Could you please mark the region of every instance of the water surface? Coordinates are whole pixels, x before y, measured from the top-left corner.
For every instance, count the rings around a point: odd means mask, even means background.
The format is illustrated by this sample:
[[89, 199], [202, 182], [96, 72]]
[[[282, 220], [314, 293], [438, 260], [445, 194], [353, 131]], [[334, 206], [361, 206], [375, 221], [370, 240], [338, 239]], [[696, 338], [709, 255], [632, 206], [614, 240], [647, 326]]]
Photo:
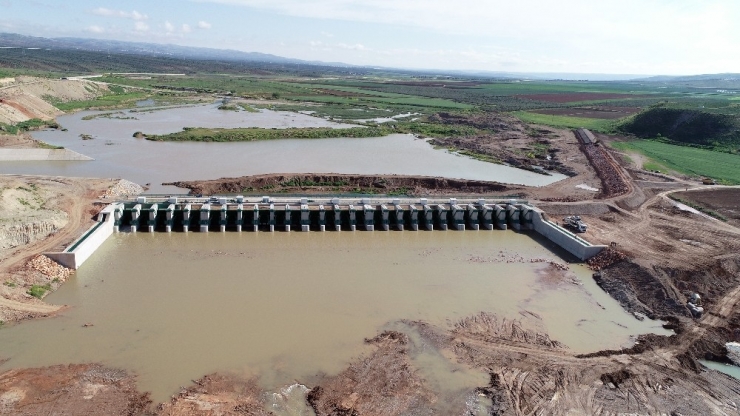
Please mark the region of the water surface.
[[[493, 181], [538, 186], [546, 185], [564, 178], [561, 174], [545, 175], [501, 165], [493, 164], [435, 149], [427, 142], [408, 135], [394, 135], [378, 138], [298, 139], [228, 143], [176, 142], [152, 142], [132, 137], [136, 131], [158, 134], [180, 131], [184, 127], [261, 127], [265, 128], [318, 127], [346, 128], [353, 125], [341, 124], [304, 114], [263, 110], [257, 113], [216, 110], [216, 104], [149, 111], [142, 109], [112, 116], [120, 118], [99, 118], [83, 120], [86, 116], [105, 112], [84, 112], [58, 117], [58, 122], [69, 131], [53, 130], [34, 132], [34, 138], [79, 152], [95, 159], [87, 162], [11, 162], [0, 164], [0, 173], [123, 178], [142, 184], [150, 183], [152, 193], [176, 193], [179, 189], [159, 185], [167, 182], [274, 173], [321, 173], [418, 175]], [[94, 140], [82, 140], [80, 134], [93, 136]]]
[[[266, 388], [278, 388], [298, 382], [308, 384], [317, 372], [336, 373], [368, 348], [362, 341], [401, 319], [420, 320], [446, 327], [458, 319], [485, 311], [516, 319], [524, 310], [538, 314], [552, 338], [567, 344], [574, 353], [630, 346], [635, 334], [650, 332], [665, 333], [656, 321], [637, 321], [595, 285], [588, 270], [574, 264], [565, 276], [555, 277], [543, 272], [546, 263], [529, 263], [531, 258], [562, 260], [529, 236], [508, 231], [468, 232], [433, 232], [221, 233], [125, 233], [114, 235], [57, 291], [46, 298], [48, 302], [72, 306], [59, 317], [28, 322], [0, 330], [1, 356], [11, 359], [0, 368], [36, 367], [64, 363], [96, 362], [137, 372], [141, 389], [153, 392], [153, 400], [162, 400], [204, 374], [225, 369], [259, 377]], [[433, 355], [417, 355], [428, 371], [427, 378], [441, 384], [457, 371]], [[457, 388], [469, 379], [471, 389], [486, 382], [483, 372], [466, 379], [461, 373], [448, 379]], [[510, 258], [523, 259], [508, 264]]]

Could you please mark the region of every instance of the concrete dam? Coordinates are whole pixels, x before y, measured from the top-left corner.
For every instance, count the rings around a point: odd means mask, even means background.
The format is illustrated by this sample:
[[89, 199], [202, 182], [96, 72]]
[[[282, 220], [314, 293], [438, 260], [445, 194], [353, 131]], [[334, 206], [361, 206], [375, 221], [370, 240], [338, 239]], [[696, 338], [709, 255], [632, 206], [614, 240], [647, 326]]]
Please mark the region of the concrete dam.
[[98, 222], [64, 251], [45, 254], [66, 267], [77, 269], [112, 233], [121, 231], [138, 232], [257, 232], [294, 231], [311, 232], [369, 231], [500, 230], [533, 230], [583, 261], [599, 253], [606, 246], [594, 245], [546, 218], [544, 212], [524, 201], [451, 198], [442, 199], [374, 198], [279, 198], [211, 197], [207, 198], [185, 197], [141, 197], [109, 204], [98, 216]]

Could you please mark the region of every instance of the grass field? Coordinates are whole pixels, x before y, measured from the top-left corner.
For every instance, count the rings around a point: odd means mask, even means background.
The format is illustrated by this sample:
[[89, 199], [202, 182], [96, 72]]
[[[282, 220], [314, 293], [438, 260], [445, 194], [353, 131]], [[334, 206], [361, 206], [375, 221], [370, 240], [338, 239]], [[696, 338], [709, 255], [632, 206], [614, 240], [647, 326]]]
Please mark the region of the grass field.
[[540, 114], [524, 111], [518, 111], [510, 113], [523, 121], [529, 123], [546, 125], [561, 128], [585, 128], [597, 131], [609, 131], [615, 123], [615, 120], [588, 118], [575, 117], [552, 115]]
[[652, 163], [644, 165], [646, 169], [653, 169], [660, 170], [660, 166], [682, 173], [693, 176], [709, 177], [726, 184], [740, 184], [740, 156], [731, 154], [683, 146], [674, 145], [648, 140], [635, 140], [637, 141], [615, 143], [611, 144], [614, 148], [624, 151], [635, 151], [641, 153], [651, 159]]
[[63, 111], [67, 112], [79, 109], [102, 108], [110, 108], [133, 107], [134, 102], [147, 98], [149, 94], [142, 92], [132, 92], [130, 93], [111, 94], [102, 96], [92, 100], [61, 102], [52, 102], [54, 106]]

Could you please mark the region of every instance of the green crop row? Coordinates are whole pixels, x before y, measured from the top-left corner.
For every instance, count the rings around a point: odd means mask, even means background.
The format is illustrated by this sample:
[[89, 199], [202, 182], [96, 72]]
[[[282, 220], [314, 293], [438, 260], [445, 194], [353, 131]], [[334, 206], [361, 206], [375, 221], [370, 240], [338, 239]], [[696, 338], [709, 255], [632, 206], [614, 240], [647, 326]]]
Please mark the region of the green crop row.
[[561, 128], [567, 128], [571, 129], [580, 128], [585, 128], [597, 131], [604, 132], [610, 131], [615, 124], [614, 120], [565, 116], [540, 114], [523, 111], [519, 111], [510, 113], [526, 123], [546, 125]]
[[623, 151], [636, 151], [646, 156], [656, 163], [678, 172], [693, 176], [708, 177], [727, 184], [740, 184], [740, 155], [726, 153], [690, 147], [673, 145], [651, 140], [636, 140], [628, 142], [613, 143], [612, 146]]

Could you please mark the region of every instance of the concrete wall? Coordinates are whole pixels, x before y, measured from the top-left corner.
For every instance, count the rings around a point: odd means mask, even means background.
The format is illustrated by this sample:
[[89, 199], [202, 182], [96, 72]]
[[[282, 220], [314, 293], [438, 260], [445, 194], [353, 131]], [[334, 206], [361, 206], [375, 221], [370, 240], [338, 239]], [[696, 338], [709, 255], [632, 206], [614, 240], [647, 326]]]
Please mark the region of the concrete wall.
[[546, 220], [542, 216], [543, 212], [537, 208], [533, 208], [533, 224], [534, 230], [581, 260], [584, 261], [596, 255], [607, 247], [603, 245], [592, 245], [576, 236], [572, 233]]
[[72, 269], [78, 269], [107, 239], [113, 232], [114, 221], [113, 212], [114, 205], [110, 205], [100, 213], [101, 218], [105, 213], [107, 218], [103, 221], [95, 224], [78, 239], [74, 242], [63, 252], [45, 253], [45, 255], [66, 267]]
[[83, 161], [94, 160], [89, 157], [68, 149], [0, 149], [0, 161]]

